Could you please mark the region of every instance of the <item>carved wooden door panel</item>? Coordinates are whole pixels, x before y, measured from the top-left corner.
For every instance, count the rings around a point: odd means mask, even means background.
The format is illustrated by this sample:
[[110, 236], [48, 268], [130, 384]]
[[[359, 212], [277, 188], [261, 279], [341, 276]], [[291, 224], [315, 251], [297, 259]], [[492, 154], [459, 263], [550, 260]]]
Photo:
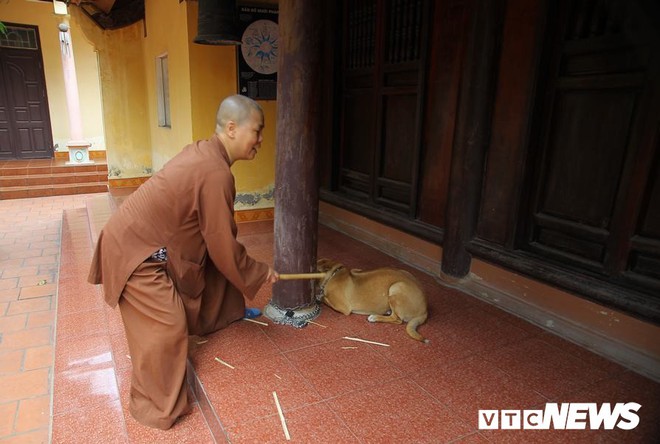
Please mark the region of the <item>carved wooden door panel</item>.
[[19, 26], [8, 26], [7, 35], [1, 39], [0, 48], [0, 159], [28, 158], [48, 158], [53, 156], [53, 146], [49, 113], [41, 53], [38, 48], [38, 36], [35, 28]]
[[426, 37], [428, 33], [429, 3], [425, 0], [351, 0], [343, 3], [344, 46], [342, 52], [341, 84], [342, 100], [339, 120], [341, 129], [339, 172], [339, 190], [362, 204], [388, 209], [414, 218], [421, 136]]
[[599, 0], [586, 2], [563, 1], [551, 2], [549, 18], [550, 52], [542, 69], [547, 75], [540, 84], [531, 151], [535, 164], [529, 179], [532, 191], [526, 217], [525, 249], [565, 267], [574, 269], [656, 298], [660, 298], [660, 141], [660, 34], [646, 17], [641, 2]]

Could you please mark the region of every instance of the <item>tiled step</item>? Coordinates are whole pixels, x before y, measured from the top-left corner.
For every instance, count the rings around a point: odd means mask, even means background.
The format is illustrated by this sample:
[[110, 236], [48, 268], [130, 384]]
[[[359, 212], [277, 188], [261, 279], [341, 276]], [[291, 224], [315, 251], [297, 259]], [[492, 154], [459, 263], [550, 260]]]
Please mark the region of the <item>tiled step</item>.
[[107, 172], [101, 172], [94, 171], [90, 172], [63, 173], [47, 174], [17, 175], [0, 176], [0, 188], [37, 186], [50, 185], [77, 184], [103, 182], [107, 182]]
[[40, 175], [48, 174], [65, 173], [100, 172], [107, 173], [108, 169], [106, 161], [104, 160], [95, 161], [95, 163], [89, 164], [79, 164], [69, 165], [65, 160], [51, 159], [40, 159], [42, 160], [22, 161], [0, 161], [0, 176]]
[[42, 159], [40, 160], [16, 161], [5, 161], [0, 164], [0, 199], [11, 199], [107, 192], [108, 188], [108, 166], [103, 158], [92, 164], [80, 165], [67, 165], [65, 160], [57, 159]]
[[108, 186], [107, 182], [74, 183], [70, 184], [46, 185], [7, 187], [0, 188], [0, 200], [40, 197], [81, 194], [98, 193], [108, 192]]
[[[111, 308], [104, 303], [101, 288], [87, 283], [86, 278], [92, 254], [92, 247], [99, 230], [112, 212], [111, 199], [108, 194], [90, 197], [87, 209], [64, 210], [62, 225], [61, 256], [58, 289], [55, 364], [53, 382], [52, 442], [120, 442], [125, 443], [178, 442], [213, 443], [199, 406], [195, 404], [192, 413], [181, 419], [171, 430], [163, 431], [143, 426], [132, 418], [127, 407], [131, 375], [131, 363], [119, 309]], [[80, 426], [83, 419], [86, 427]]]

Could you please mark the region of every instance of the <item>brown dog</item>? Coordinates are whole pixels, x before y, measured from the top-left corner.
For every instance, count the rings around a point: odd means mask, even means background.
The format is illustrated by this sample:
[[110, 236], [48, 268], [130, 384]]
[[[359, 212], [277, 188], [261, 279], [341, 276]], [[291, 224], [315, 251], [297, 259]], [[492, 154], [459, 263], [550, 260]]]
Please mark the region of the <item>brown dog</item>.
[[424, 293], [416, 279], [407, 271], [390, 268], [384, 268], [367, 271], [355, 269], [346, 269], [340, 264], [328, 259], [320, 259], [317, 264], [319, 272], [326, 272], [326, 276], [321, 282], [321, 300], [335, 310], [346, 315], [353, 313], [368, 315], [368, 322], [381, 322], [399, 324], [407, 322], [406, 330], [409, 336], [418, 341], [429, 342], [417, 332], [416, 328], [427, 320], [427, 301]]

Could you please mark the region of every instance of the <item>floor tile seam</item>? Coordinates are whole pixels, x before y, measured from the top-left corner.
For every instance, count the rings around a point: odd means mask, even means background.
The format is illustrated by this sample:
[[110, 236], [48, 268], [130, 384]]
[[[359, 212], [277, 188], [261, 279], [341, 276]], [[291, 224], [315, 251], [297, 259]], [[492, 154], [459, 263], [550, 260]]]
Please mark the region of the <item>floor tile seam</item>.
[[[281, 408], [286, 422], [286, 414], [295, 413], [314, 406], [323, 405], [328, 408], [333, 415], [351, 434], [358, 442], [364, 442], [356, 434], [354, 430], [350, 427], [338, 413], [334, 411], [327, 400], [322, 399], [317, 401], [311, 402], [293, 407], [287, 408]], [[265, 415], [251, 417], [246, 421], [238, 421], [226, 424], [228, 429], [239, 426], [245, 426], [267, 419], [275, 418], [280, 419], [278, 412], [274, 404], [273, 412]]]
[[[598, 380], [592, 380], [586, 385], [558, 395], [556, 397], [548, 398], [547, 402], [551, 403], [555, 402], [559, 403], [564, 402], [568, 399], [575, 399], [574, 396], [590, 390], [591, 389], [596, 388], [601, 385], [605, 382], [610, 381], [617, 383], [621, 382], [620, 379], [615, 375], [609, 375], [608, 377]], [[622, 382], [626, 387], [630, 387], [624, 382]], [[628, 402], [627, 398], [624, 402]], [[635, 372], [631, 370], [632, 374]]]
[[489, 438], [488, 440], [483, 434], [481, 434], [478, 429], [477, 431], [458, 437], [447, 442], [446, 444], [453, 444], [462, 442], [467, 438], [474, 436], [475, 436], [485, 441], [490, 442]]
[[[31, 431], [15, 433], [8, 435], [0, 437], [0, 442], [5, 440], [6, 439], [10, 439], [14, 442], [20, 443], [21, 442], [33, 442], [33, 441], [29, 439], [30, 435], [34, 434], [35, 430], [31, 430]], [[22, 439], [22, 437], [27, 437], [29, 438], [24, 441]], [[49, 433], [49, 441], [47, 442], [51, 442], [50, 439], [51, 439], [51, 435]], [[37, 431], [42, 430], [37, 428], [36, 432]]]
[[[478, 357], [478, 352], [474, 352], [469, 354], [462, 356], [454, 360], [449, 361], [445, 361], [441, 364], [434, 367], [439, 370], [443, 370], [456, 365], [461, 365], [462, 361], [467, 361], [476, 357]], [[414, 378], [420, 374], [426, 367], [416, 369], [408, 370], [400, 369], [405, 376], [412, 378]]]
[[[617, 362], [612, 360], [609, 358], [587, 348], [586, 347], [568, 340], [558, 335], [551, 331], [547, 331], [544, 333], [551, 334], [557, 338], [562, 339], [568, 342], [573, 346], [585, 352], [594, 354], [594, 355], [610, 364], [614, 364], [619, 368], [615, 373], [619, 375], [622, 375], [627, 372], [632, 372], [638, 375], [641, 375], [630, 368], [628, 368]], [[563, 353], [566, 353], [580, 362], [589, 367], [594, 367], [594, 364], [590, 363], [587, 359], [580, 356], [579, 353], [571, 351], [567, 352], [555, 345], [543, 339], [540, 335], [538, 339], [544, 343], [558, 350]], [[608, 371], [603, 370], [607, 374], [611, 373]]]
[[[201, 379], [197, 372], [191, 359], [187, 358], [187, 372], [191, 373], [187, 378], [187, 382], [197, 402], [210, 434], [214, 441], [217, 441], [214, 430], [219, 430], [222, 434], [227, 442], [230, 442], [229, 439], [226, 426], [222, 421], [213, 405]], [[206, 412], [210, 413], [212, 417], [208, 419]]]
[[[126, 413], [123, 407], [124, 402], [123, 402], [119, 377], [120, 372], [118, 364], [115, 358], [116, 354], [113, 344], [108, 323], [108, 319], [106, 315], [104, 318], [105, 328], [101, 331], [96, 332], [96, 336], [103, 337], [107, 340], [107, 344], [110, 354], [110, 366], [113, 375], [112, 380], [118, 397], [111, 402], [113, 403], [118, 401], [121, 408], [121, 415], [122, 421], [121, 428], [123, 433], [124, 441], [128, 443], [129, 441], [128, 427], [126, 421]], [[94, 335], [86, 335], [85, 338], [93, 336]], [[107, 401], [102, 404], [110, 404]]]
[[494, 366], [508, 377], [512, 379], [520, 382], [531, 392], [543, 398], [547, 401], [551, 399], [550, 397], [538, 390], [532, 385], [529, 383], [528, 378], [521, 378], [517, 375], [506, 369], [502, 367], [492, 360], [488, 358], [488, 355], [483, 351], [475, 353], [480, 358]]
[[[327, 407], [332, 411], [336, 418], [338, 418], [360, 443], [364, 442], [355, 430], [349, 426], [339, 412], [335, 410], [332, 406], [332, 401], [336, 400], [342, 397], [370, 390], [379, 385], [380, 384], [373, 384], [373, 385], [362, 387], [359, 389], [339, 394], [339, 395], [324, 399], [321, 401], [326, 403]], [[404, 376], [387, 381], [382, 381], [382, 385], [404, 380], [408, 378], [405, 378]]]
[[323, 404], [331, 411], [334, 416], [352, 435], [359, 443], [363, 443], [365, 441], [359, 437], [355, 430], [353, 430], [340, 414], [333, 409], [330, 403], [326, 400], [322, 400], [313, 404]]
[[[41, 398], [48, 395], [43, 395], [45, 396], [36, 396], [34, 397], [21, 399], [18, 404], [16, 412], [16, 416], [15, 420], [18, 421], [19, 417], [20, 409], [20, 403], [24, 401], [28, 401], [32, 399]], [[44, 430], [48, 428], [48, 426], [41, 426], [43, 427], [38, 427], [26, 430], [21, 430], [20, 434], [21, 433], [33, 433], [39, 431]], [[16, 427], [16, 423], [14, 426], [14, 431]], [[50, 423], [50, 418], [49, 421]]]
[[[491, 361], [487, 359], [482, 353], [478, 352], [474, 352], [455, 361], [452, 361], [446, 364], [443, 368], [447, 368], [453, 365], [459, 364], [463, 361], [465, 361], [476, 357], [481, 359], [485, 362], [489, 363], [499, 370], [504, 375], [508, 378], [517, 381], [521, 380], [517, 376], [509, 372], [495, 364]], [[532, 385], [528, 384], [526, 380], [523, 381], [523, 385], [531, 392], [548, 401], [551, 399], [547, 396], [535, 389], [534, 389]], [[410, 376], [414, 382], [418, 385], [420, 384], [417, 381], [416, 376], [414, 374]]]
[[[410, 381], [421, 390], [435, 402], [439, 405], [444, 407], [447, 411], [452, 412], [454, 408], [450, 404], [442, 400], [419, 384], [414, 378], [411, 378]], [[459, 440], [478, 432], [478, 429], [475, 429], [474, 425], [469, 422], [468, 418], [467, 418], [459, 413], [455, 414], [458, 416], [462, 423], [472, 430], [471, 432], [456, 438], [452, 440], [454, 441]], [[474, 412], [477, 414], [479, 412]]]
[[0, 435], [0, 441], [4, 440], [6, 438], [10, 438], [14, 436], [16, 427], [16, 424], [18, 420], [19, 404], [19, 400], [14, 400], [2, 404], [10, 404], [14, 403], [15, 407], [13, 413], [13, 418], [11, 421], [11, 426], [10, 431], [9, 433], [4, 435]]
[[[195, 369], [194, 375], [197, 386], [202, 392], [205, 398], [204, 403], [207, 404], [218, 423], [222, 429], [225, 436], [229, 441], [228, 430], [229, 428], [240, 424], [240, 422], [227, 422], [222, 419], [214, 407], [206, 391], [199, 375]], [[318, 396], [318, 401], [313, 402], [287, 409], [285, 407], [282, 411], [288, 411], [305, 406], [324, 402], [323, 396], [319, 393], [306, 377], [302, 374], [297, 366], [289, 360], [285, 353], [278, 351], [275, 355], [280, 354], [284, 359], [297, 374], [309, 389]], [[251, 418], [249, 422], [257, 419], [261, 419], [272, 416], [272, 414]], [[265, 354], [259, 357], [260, 359], [269, 355]], [[190, 363], [190, 367], [195, 368], [191, 360]], [[203, 402], [198, 398], [199, 403]], [[245, 363], [251, 362], [246, 360]]]
[[[459, 307], [449, 313], [443, 313], [442, 318], [446, 317], [452, 314], [456, 314], [457, 311], [459, 315], [465, 315], [469, 317], [471, 316], [475, 309], [480, 311], [490, 316], [496, 317], [490, 313], [486, 310], [480, 308], [470, 307]], [[495, 319], [499, 322], [505, 322], [509, 326], [516, 328], [526, 333], [525, 337], [520, 339], [527, 339], [531, 337], [538, 337], [542, 333], [533, 333], [523, 329], [505, 319]], [[502, 326], [495, 325], [488, 329], [488, 331], [498, 330]], [[482, 332], [478, 332], [472, 336], [478, 336], [482, 334]]]
[[[99, 406], [102, 406], [112, 404], [119, 401], [121, 405], [121, 395], [117, 389], [118, 394], [116, 397], [106, 396], [104, 395], [105, 399], [101, 399], [89, 402], [85, 401], [81, 407], [79, 401], [71, 401], [69, 407], [61, 408], [56, 412], [54, 411], [51, 412], [51, 424], [55, 418], [71, 414], [73, 412], [80, 410], [92, 413], [97, 410]], [[55, 392], [51, 396], [54, 405]]]
[[[0, 351], [0, 355], [6, 354], [14, 352], [20, 351], [24, 352], [20, 367], [22, 369], [19, 371], [24, 371], [37, 370], [44, 367], [33, 368], [25, 370], [25, 360], [27, 355], [27, 351], [30, 350], [44, 347], [53, 345], [52, 340], [47, 344], [35, 345], [31, 345], [27, 347], [22, 347], [8, 348]], [[23, 330], [18, 330], [12, 333], [21, 332], [27, 330], [33, 330], [31, 329], [25, 329]], [[34, 328], [46, 328], [49, 326], [42, 326]], [[0, 338], [3, 336], [3, 332], [0, 332]], [[53, 346], [53, 351], [55, 348]]]
[[[235, 367], [245, 365], [262, 360], [263, 358], [281, 354], [283, 353], [276, 347], [276, 345], [271, 343], [272, 346], [270, 350], [258, 352], [246, 357], [238, 357], [237, 359], [233, 359], [229, 363]], [[197, 344], [198, 346], [207, 346], [208, 349], [215, 343], [217, 338], [212, 338], [208, 341]], [[210, 352], [202, 351], [200, 347], [196, 349], [201, 351], [194, 354], [194, 359], [197, 360], [201, 355], [210, 354]], [[216, 353], [213, 353], [212, 359], [217, 357], [224, 360], [223, 356]], [[191, 364], [194, 368], [196, 364], [191, 360]], [[261, 332], [266, 336], [266, 333]], [[204, 338], [201, 335], [200, 338]]]
[[[650, 383], [654, 384], [659, 393], [660, 391], [660, 383], [648, 377], [636, 372], [635, 370], [624, 368], [624, 372], [616, 374], [619, 378], [628, 374], [632, 375], [637, 378], [642, 378], [646, 381]], [[626, 377], [621, 381], [626, 387], [633, 388], [632, 381], [629, 381]], [[618, 382], [617, 378], [614, 380]], [[609, 375], [613, 377], [614, 375]]]
[[[603, 375], [594, 381], [598, 382], [608, 378], [608, 372], [599, 366], [595, 366], [571, 351], [566, 351], [555, 345], [545, 341], [540, 337], [527, 337], [518, 342], [519, 343], [536, 339], [542, 342], [546, 345], [550, 347], [556, 352], [562, 355], [570, 358], [569, 365], [579, 364], [590, 369], [596, 369]], [[489, 360], [504, 371], [497, 363], [488, 359], [487, 355], [484, 355], [484, 359]], [[502, 349], [511, 348], [513, 343], [501, 347]], [[573, 344], [574, 345], [588, 351], [586, 348]], [[600, 357], [609, 362], [614, 362], [602, 357]]]
[[348, 390], [332, 396], [326, 397], [321, 396], [321, 401], [333, 401], [339, 398], [367, 391], [383, 385], [396, 383], [398, 381], [410, 380], [406, 376], [402, 375], [398, 375], [388, 379], [381, 379], [376, 382], [370, 384], [366, 384], [362, 385], [358, 388]]
[[317, 395], [320, 401], [323, 401], [323, 397], [321, 393], [317, 390], [315, 385], [304, 375], [296, 363], [293, 362], [286, 353], [282, 352], [281, 354], [284, 360], [288, 363], [290, 367], [294, 369], [295, 371], [304, 382], [308, 389], [310, 389], [313, 393]]
[[[283, 349], [275, 343], [275, 345], [281, 353], [298, 352], [311, 348], [316, 347], [322, 345], [326, 345], [331, 343], [340, 341], [343, 338], [340, 337], [336, 338], [332, 338], [311, 344], [305, 345], [298, 347], [290, 349]], [[308, 328], [310, 327], [305, 327]]]
[[[116, 368], [114, 360], [112, 358], [112, 352], [111, 348], [102, 351], [111, 355], [107, 359], [103, 359], [96, 362], [90, 362], [84, 358], [80, 362], [75, 364], [61, 365], [53, 369], [54, 375], [58, 378], [65, 378], [92, 371], [103, 371], [112, 369], [114, 373]], [[98, 356], [96, 353], [94, 356]]]
[[58, 226], [58, 241], [59, 251], [57, 257], [57, 285], [55, 293], [55, 302], [50, 304], [53, 312], [53, 332], [52, 349], [53, 347], [51, 366], [49, 385], [50, 402], [49, 409], [50, 416], [49, 425], [49, 443], [53, 436], [53, 428], [56, 415], [54, 401], [56, 372], [55, 374], [58, 345], [58, 336], [60, 332], [59, 326], [60, 294], [60, 280], [62, 276], [61, 267], [63, 252], [63, 237], [64, 224], [61, 222], [63, 218], [63, 211], [60, 215], [60, 222]]
[[[36, 330], [48, 328], [51, 328], [51, 343], [54, 336], [52, 329], [52, 326], [44, 325], [38, 325], [34, 327], [27, 327], [28, 319], [26, 315], [25, 320], [25, 327], [20, 329], [13, 330], [9, 332], [0, 331], [0, 332], [6, 339], [6, 335], [11, 334], [28, 334]], [[9, 318], [11, 317], [25, 314], [36, 313], [50, 312], [52, 310], [43, 310], [41, 311], [25, 313], [19, 313], [18, 315], [0, 316], [0, 317]], [[3, 350], [5, 351], [17, 349], [24, 350], [28, 348], [37, 347], [43, 347], [44, 344], [35, 346], [10, 348]], [[2, 345], [2, 341], [0, 341], [0, 346]]]
[[[392, 347], [384, 347], [376, 345], [364, 344], [370, 347], [373, 351], [381, 357], [391, 366], [399, 371], [404, 375], [408, 375], [420, 370], [406, 370], [405, 368], [398, 366], [395, 362], [388, 358], [386, 354], [388, 349]], [[450, 361], [445, 361], [445, 367], [473, 356], [479, 352], [469, 347], [465, 347], [471, 351], [471, 353]], [[449, 338], [452, 342], [457, 348], [461, 346], [458, 342], [450, 338]]]

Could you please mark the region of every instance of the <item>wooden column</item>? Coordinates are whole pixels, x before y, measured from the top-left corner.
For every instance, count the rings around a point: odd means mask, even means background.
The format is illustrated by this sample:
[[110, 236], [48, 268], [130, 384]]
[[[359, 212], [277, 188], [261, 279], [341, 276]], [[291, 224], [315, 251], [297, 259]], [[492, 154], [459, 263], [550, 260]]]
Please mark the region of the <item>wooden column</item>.
[[497, 79], [503, 21], [506, 4], [505, 0], [475, 1], [466, 56], [464, 61], [452, 159], [443, 249], [442, 272], [448, 276], [458, 278], [466, 276], [470, 269], [471, 257], [466, 248], [474, 234], [478, 215], [483, 172], [487, 148], [490, 142], [491, 118]]
[[[320, 2], [306, 1], [281, 0], [279, 4], [279, 55], [277, 109], [277, 126], [274, 245], [274, 269], [281, 273], [303, 273], [316, 271], [318, 219], [318, 192], [319, 184], [317, 147], [320, 124], [319, 106], [321, 97], [320, 82], [322, 15]], [[314, 297], [314, 280], [281, 281], [274, 285], [272, 299], [264, 313], [275, 321], [301, 326], [301, 318], [310, 319], [316, 316], [319, 310]]]

